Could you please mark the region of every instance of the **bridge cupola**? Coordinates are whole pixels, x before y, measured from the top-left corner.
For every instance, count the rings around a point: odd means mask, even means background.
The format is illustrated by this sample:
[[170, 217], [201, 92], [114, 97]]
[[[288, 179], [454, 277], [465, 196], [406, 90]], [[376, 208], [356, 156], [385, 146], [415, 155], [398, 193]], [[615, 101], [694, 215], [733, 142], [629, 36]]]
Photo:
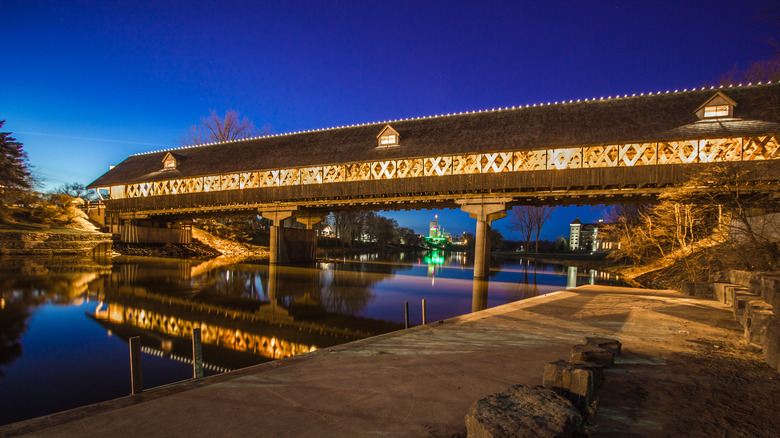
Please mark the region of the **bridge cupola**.
[[722, 118], [734, 118], [734, 109], [737, 105], [737, 103], [719, 90], [716, 94], [711, 97], [694, 111], [701, 121]]
[[398, 132], [389, 125], [386, 125], [380, 132], [377, 136], [378, 142], [378, 147], [382, 148], [389, 147], [400, 146], [400, 136]]

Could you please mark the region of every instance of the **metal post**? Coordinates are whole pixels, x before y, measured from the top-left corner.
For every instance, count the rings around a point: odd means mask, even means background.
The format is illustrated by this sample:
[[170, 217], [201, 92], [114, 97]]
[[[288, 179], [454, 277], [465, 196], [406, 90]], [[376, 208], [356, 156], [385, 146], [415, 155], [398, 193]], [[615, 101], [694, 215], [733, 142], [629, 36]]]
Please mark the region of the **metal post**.
[[192, 334], [193, 360], [193, 378], [196, 379], [203, 378], [203, 360], [201, 338], [201, 328], [194, 328]]
[[409, 327], [409, 304], [406, 300], [404, 305], [405, 307], [405, 328], [408, 329]]
[[426, 299], [422, 299], [422, 324], [425, 325], [426, 323]]
[[135, 395], [141, 393], [143, 390], [141, 360], [141, 348], [140, 337], [132, 337], [129, 339], [131, 374], [131, 394]]

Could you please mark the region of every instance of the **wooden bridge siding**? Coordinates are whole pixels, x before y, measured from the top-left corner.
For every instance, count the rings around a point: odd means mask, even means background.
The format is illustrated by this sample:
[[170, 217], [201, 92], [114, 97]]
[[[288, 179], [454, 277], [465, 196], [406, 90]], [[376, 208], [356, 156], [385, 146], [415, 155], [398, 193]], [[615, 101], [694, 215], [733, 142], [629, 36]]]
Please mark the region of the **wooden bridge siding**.
[[574, 169], [492, 173], [359, 181], [335, 183], [244, 189], [120, 199], [107, 201], [108, 209], [115, 212], [124, 212], [136, 210], [169, 210], [160, 213], [176, 213], [170, 210], [203, 206], [234, 206], [238, 209], [245, 204], [290, 202], [305, 206], [308, 201], [359, 199], [382, 201], [385, 197], [391, 204], [397, 196], [445, 196], [454, 199], [460, 195], [512, 192], [548, 192], [552, 190], [587, 190], [652, 187], [658, 187], [684, 181], [686, 174], [709, 164], [675, 164], [626, 167]]

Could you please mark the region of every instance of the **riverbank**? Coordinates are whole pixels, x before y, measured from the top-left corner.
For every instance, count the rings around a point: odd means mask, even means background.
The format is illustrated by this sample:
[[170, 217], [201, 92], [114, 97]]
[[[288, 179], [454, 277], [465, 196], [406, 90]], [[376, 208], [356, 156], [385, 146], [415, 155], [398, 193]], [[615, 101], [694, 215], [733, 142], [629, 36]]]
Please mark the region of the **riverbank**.
[[587, 336], [615, 337], [623, 343], [623, 352], [614, 367], [607, 370], [605, 383], [599, 393], [598, 409], [591, 423], [592, 436], [768, 436], [780, 428], [774, 405], [780, 394], [780, 379], [742, 339], [741, 329], [731, 316], [730, 308], [712, 301], [688, 297], [673, 291], [591, 286], [585, 286], [517, 302], [423, 326], [366, 339], [209, 378], [181, 383], [120, 399], [1, 427], [0, 435], [65, 436], [168, 436], [172, 435], [205, 436], [224, 435], [225, 431], [238, 435], [299, 436], [465, 436], [464, 416], [471, 402], [515, 384], [540, 384], [545, 363], [569, 357], [569, 348]]
[[39, 226], [28, 224], [1, 224], [0, 229], [0, 255], [81, 255], [90, 254], [95, 248], [100, 247], [110, 248], [112, 241], [111, 235], [94, 231], [87, 231], [70, 228], [46, 226]]

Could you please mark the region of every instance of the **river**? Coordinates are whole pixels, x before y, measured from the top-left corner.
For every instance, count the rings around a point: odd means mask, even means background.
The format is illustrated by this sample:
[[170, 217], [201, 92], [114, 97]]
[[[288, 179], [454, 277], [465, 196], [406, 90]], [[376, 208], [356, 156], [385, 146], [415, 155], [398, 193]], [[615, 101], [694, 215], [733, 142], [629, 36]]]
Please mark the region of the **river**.
[[404, 328], [405, 320], [404, 303], [408, 301], [410, 325], [422, 324], [422, 299], [425, 303], [428, 323], [583, 284], [623, 284], [611, 274], [560, 264], [521, 260], [493, 260], [491, 274], [487, 281], [474, 281], [472, 267], [466, 254], [435, 252], [423, 254], [398, 253], [384, 259], [372, 254], [321, 262], [309, 267], [278, 267], [223, 258], [206, 261], [119, 257], [109, 260], [69, 258], [0, 257], [0, 425], [128, 395], [130, 391], [129, 337], [141, 337], [144, 388], [151, 388], [188, 379], [192, 377], [192, 328], [201, 327], [205, 375], [224, 372]]

